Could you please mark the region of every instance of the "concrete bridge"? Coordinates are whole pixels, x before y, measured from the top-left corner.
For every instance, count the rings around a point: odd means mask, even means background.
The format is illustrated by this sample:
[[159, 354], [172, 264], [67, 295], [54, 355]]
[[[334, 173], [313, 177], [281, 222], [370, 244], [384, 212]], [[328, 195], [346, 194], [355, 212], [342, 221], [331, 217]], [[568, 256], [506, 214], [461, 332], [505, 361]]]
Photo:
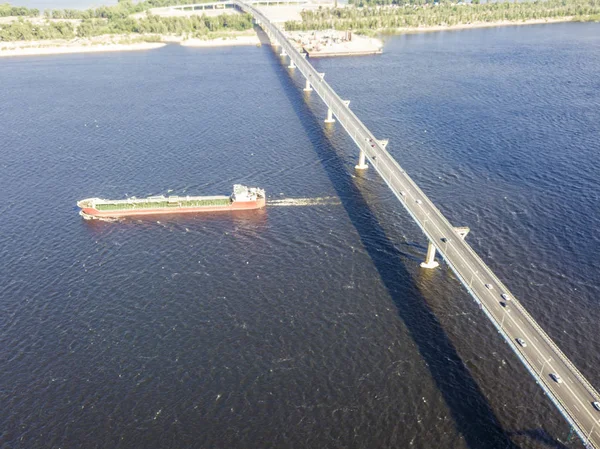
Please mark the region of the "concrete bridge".
[[325, 80], [323, 73], [318, 73], [287, 39], [281, 31], [250, 3], [233, 0], [231, 2], [244, 12], [252, 14], [256, 22], [268, 35], [273, 45], [281, 48], [281, 56], [289, 58], [289, 69], [298, 69], [306, 81], [304, 91], [316, 92], [328, 108], [326, 123], [339, 122], [355, 142], [359, 150], [357, 170], [365, 170], [369, 163], [386, 183], [429, 240], [429, 245], [426, 258], [421, 265], [424, 269], [433, 269], [439, 265], [435, 257], [436, 251], [440, 254], [512, 350], [580, 438], [587, 448], [600, 449], [600, 411], [594, 407], [594, 403], [600, 403], [600, 395], [530, 315], [517, 299], [476, 253], [465, 240], [469, 228], [453, 226], [395, 160], [385, 149], [389, 141], [377, 139], [349, 108], [350, 101], [341, 99]]

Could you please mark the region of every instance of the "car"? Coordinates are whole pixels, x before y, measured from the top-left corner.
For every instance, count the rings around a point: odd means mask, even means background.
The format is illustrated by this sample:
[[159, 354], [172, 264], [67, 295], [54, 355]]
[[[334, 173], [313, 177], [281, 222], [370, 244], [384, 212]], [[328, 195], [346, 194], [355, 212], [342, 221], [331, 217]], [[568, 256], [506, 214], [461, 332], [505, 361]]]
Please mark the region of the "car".
[[416, 199], [416, 203], [418, 204], [422, 204], [422, 201], [420, 199]]
[[517, 338], [516, 340], [520, 346], [524, 347], [528, 347], [527, 346], [526, 342], [522, 339], [521, 338]]
[[595, 401], [595, 402], [592, 403], [592, 404], [594, 407], [595, 408], [599, 411], [600, 411], [600, 402]]
[[486, 282], [485, 286], [487, 289], [492, 290], [493, 288], [493, 286], [491, 284], [487, 283]]
[[404, 197], [407, 195], [405, 191], [401, 191], [400, 194]]
[[441, 240], [442, 242], [447, 243], [450, 241], [451, 241], [451, 239], [444, 237], [442, 237]]
[[504, 300], [509, 301], [511, 299], [506, 293], [502, 293], [501, 296]]
[[559, 384], [563, 382], [561, 377], [558, 374], [552, 373], [551, 372], [550, 376], [555, 382], [559, 383]]
[[505, 310], [506, 312], [510, 312], [512, 310], [507, 306], [509, 305], [505, 302], [500, 302], [501, 306], [506, 309]]

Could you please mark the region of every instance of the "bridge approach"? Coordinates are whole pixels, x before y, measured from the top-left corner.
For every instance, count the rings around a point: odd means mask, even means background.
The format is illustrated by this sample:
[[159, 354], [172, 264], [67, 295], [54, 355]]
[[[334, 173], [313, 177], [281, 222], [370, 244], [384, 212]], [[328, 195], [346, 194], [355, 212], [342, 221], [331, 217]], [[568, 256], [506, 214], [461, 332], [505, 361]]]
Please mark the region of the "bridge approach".
[[386, 150], [387, 140], [378, 140], [356, 116], [349, 107], [349, 101], [342, 100], [324, 79], [324, 73], [318, 73], [306, 59], [287, 39], [284, 34], [255, 7], [239, 0], [230, 0], [243, 11], [252, 14], [256, 22], [268, 35], [273, 45], [281, 47], [281, 56], [289, 57], [289, 69], [299, 69], [306, 81], [304, 91], [315, 91], [328, 107], [326, 122], [332, 123], [337, 119], [359, 148], [358, 170], [367, 168], [367, 162], [376, 170], [429, 240], [428, 252], [422, 268], [434, 268], [438, 265], [434, 258], [437, 250], [519, 359], [588, 448], [600, 449], [600, 410], [595, 409], [593, 403], [600, 402], [600, 395], [530, 315], [521, 304], [464, 239], [469, 228], [457, 228], [452, 225], [391, 155]]

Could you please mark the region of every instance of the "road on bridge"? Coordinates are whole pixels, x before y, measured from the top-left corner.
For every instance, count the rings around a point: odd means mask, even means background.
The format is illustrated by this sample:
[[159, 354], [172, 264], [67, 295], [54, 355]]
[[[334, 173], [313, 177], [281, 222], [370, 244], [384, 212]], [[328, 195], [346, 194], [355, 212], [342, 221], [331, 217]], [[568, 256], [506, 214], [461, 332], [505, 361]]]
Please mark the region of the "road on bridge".
[[278, 28], [274, 25], [257, 9], [238, 0], [232, 0], [240, 9], [253, 15], [256, 21], [290, 58], [292, 68], [297, 67], [355, 142], [371, 164], [400, 201], [475, 300], [534, 378], [588, 447], [600, 449], [600, 410], [595, 409], [593, 403], [600, 402], [600, 395], [475, 252], [464, 240], [444, 216], [386, 150], [384, 142], [378, 141], [350, 109], [347, 102], [343, 101], [312, 66], [292, 45]]

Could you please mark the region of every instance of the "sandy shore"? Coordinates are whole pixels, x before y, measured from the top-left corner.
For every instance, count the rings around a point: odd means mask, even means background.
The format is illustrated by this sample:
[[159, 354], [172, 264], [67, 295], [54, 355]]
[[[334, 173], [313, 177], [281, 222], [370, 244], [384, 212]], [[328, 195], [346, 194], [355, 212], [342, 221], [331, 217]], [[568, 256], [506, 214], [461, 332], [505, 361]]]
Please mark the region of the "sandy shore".
[[83, 53], [110, 52], [149, 50], [159, 48], [171, 43], [178, 43], [184, 46], [197, 47], [215, 47], [245, 45], [260, 45], [261, 43], [256, 33], [251, 31], [244, 34], [237, 33], [213, 39], [193, 39], [183, 40], [182, 36], [160, 35], [154, 35], [148, 36], [163, 42], [119, 43], [120, 40], [125, 41], [139, 37], [135, 35], [103, 36], [96, 37], [91, 40], [79, 39], [71, 41], [25, 41], [0, 43], [0, 57], [21, 56], [32, 56]]
[[515, 21], [478, 22], [467, 24], [460, 24], [448, 26], [413, 27], [402, 27], [393, 30], [400, 34], [447, 31], [462, 30], [478, 28], [530, 25], [559, 23], [572, 21], [574, 17], [561, 17], [563, 18], [531, 19], [517, 22]]
[[87, 45], [72, 45], [58, 46], [36, 47], [20, 47], [16, 46], [12, 48], [0, 49], [0, 57], [17, 56], [51, 55], [60, 54], [83, 53], [108, 52], [117, 51], [131, 51], [148, 50], [162, 47], [167, 44], [162, 43], [143, 43], [125, 44]]
[[228, 46], [251, 45], [260, 45], [261, 43], [257, 35], [255, 34], [249, 36], [235, 36], [224, 38], [212, 39], [208, 40], [196, 39], [190, 39], [183, 41], [180, 44], [183, 46], [196, 47], [213, 47]]

